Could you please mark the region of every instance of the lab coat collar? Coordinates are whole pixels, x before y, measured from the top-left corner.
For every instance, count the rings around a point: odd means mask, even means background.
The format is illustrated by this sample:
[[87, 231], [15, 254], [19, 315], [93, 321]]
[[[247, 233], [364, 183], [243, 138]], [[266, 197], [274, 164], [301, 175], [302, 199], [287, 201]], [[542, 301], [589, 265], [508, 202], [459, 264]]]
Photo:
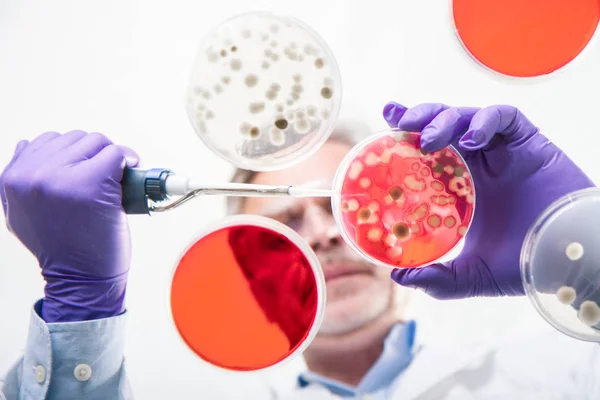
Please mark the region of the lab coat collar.
[[384, 342], [383, 350], [381, 355], [364, 377], [357, 387], [353, 387], [308, 371], [300, 375], [298, 379], [298, 383], [301, 387], [305, 387], [313, 383], [317, 383], [324, 386], [333, 393], [340, 396], [346, 397], [377, 392], [390, 386], [393, 381], [409, 366], [419, 346], [415, 346], [416, 321], [407, 321], [409, 322], [396, 324], [390, 331]]

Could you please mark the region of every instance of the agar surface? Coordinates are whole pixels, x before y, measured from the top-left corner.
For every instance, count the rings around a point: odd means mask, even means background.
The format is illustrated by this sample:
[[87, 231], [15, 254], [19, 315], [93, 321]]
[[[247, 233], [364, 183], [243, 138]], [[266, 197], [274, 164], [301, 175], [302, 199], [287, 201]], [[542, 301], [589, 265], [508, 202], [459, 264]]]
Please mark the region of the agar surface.
[[405, 133], [394, 137], [385, 136], [375, 140], [366, 145], [355, 158], [350, 161], [341, 185], [340, 208], [343, 228], [355, 245], [369, 256], [393, 267], [414, 267], [426, 265], [439, 259], [452, 250], [465, 234], [473, 216], [475, 196], [472, 179], [461, 158], [448, 148], [429, 154], [420, 151], [419, 133]]

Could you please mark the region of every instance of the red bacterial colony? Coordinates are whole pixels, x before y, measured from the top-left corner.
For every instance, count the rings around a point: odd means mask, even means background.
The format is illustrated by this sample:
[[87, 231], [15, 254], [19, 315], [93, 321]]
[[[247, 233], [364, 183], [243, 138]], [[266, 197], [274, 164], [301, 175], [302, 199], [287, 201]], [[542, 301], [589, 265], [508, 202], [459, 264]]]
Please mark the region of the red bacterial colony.
[[349, 162], [341, 183], [341, 200], [339, 218], [350, 241], [368, 256], [393, 267], [418, 267], [434, 262], [452, 250], [465, 234], [473, 216], [475, 196], [472, 179], [461, 157], [448, 148], [428, 154], [420, 150], [420, 134], [403, 132], [380, 137], [369, 143]]

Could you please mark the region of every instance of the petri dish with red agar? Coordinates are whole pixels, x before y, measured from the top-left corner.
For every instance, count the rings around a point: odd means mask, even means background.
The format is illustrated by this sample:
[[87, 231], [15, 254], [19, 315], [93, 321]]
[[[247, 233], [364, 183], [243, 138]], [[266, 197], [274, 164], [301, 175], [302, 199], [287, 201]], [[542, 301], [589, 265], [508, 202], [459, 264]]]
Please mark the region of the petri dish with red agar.
[[325, 295], [324, 277], [318, 259], [305, 241], [291, 229], [276, 221], [255, 215], [237, 215], [225, 219], [205, 232], [186, 250], [177, 263], [171, 283], [170, 308], [174, 324], [181, 339], [194, 354], [214, 366], [231, 371], [249, 371], [264, 370], [283, 363], [304, 351], [316, 334], [322, 320]]
[[425, 266], [443, 259], [461, 243], [469, 228], [474, 214], [475, 204], [475, 189], [469, 169], [461, 155], [450, 146], [432, 153], [423, 152], [420, 146], [420, 133], [399, 131], [395, 129], [377, 133], [355, 146], [339, 167], [334, 182], [335, 195], [332, 199], [332, 206], [336, 220], [345, 241], [367, 259], [378, 265], [395, 268], [412, 268]]
[[579, 57], [590, 44], [596, 32], [600, 18], [600, 2], [596, 0], [580, 0], [571, 2], [562, 0], [451, 0], [451, 14], [456, 33], [462, 45], [469, 55], [480, 64], [491, 70], [506, 76], [521, 78], [537, 77], [554, 73]]

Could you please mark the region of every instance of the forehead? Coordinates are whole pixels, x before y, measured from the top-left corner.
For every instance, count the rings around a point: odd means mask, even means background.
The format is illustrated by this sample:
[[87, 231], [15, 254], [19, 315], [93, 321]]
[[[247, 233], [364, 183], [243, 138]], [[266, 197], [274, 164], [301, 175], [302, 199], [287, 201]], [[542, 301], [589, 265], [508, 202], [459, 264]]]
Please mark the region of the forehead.
[[[331, 141], [325, 143], [318, 151], [306, 160], [289, 168], [278, 171], [261, 172], [256, 174], [251, 183], [269, 185], [298, 185], [315, 182], [322, 182], [324, 188], [330, 188], [337, 169], [345, 156], [351, 149], [349, 145], [338, 142]], [[257, 213], [261, 214], [261, 210], [290, 200], [292, 199], [251, 197], [244, 201], [243, 211], [247, 213]]]

